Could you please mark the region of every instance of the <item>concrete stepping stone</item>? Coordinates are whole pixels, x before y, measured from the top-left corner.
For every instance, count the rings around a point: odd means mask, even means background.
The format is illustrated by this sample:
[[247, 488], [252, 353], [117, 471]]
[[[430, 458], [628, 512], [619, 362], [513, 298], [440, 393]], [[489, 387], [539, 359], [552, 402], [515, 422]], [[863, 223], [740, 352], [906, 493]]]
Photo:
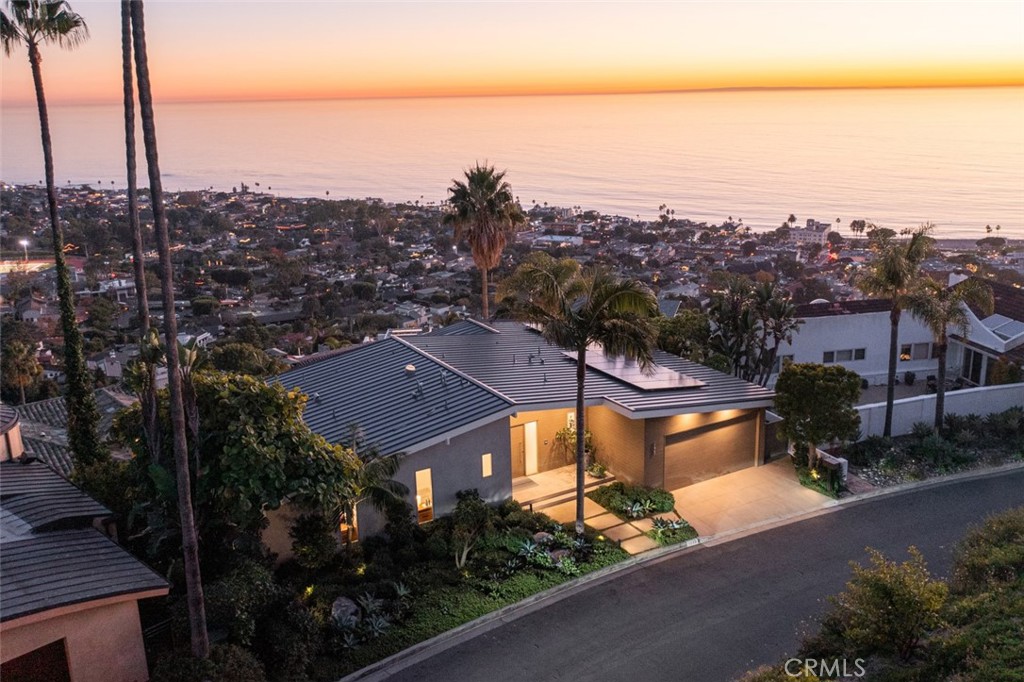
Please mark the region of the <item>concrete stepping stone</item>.
[[659, 547], [658, 543], [654, 540], [644, 535], [639, 536], [622, 541], [621, 544], [622, 549], [633, 555], [654, 549]]
[[642, 535], [641, 531], [626, 522], [620, 525], [608, 528], [602, 532], [607, 537], [617, 541], [622, 541]]

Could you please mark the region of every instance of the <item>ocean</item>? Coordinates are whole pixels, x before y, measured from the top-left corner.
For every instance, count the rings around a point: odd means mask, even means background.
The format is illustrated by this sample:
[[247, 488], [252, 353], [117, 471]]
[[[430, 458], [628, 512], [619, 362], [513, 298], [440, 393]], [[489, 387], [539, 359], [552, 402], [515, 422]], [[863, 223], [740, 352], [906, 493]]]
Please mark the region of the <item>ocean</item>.
[[[790, 215], [834, 223], [844, 233], [851, 220], [863, 219], [897, 229], [932, 221], [940, 238], [986, 237], [985, 225], [1001, 226], [998, 236], [1024, 239], [1024, 88], [965, 89], [770, 91], [621, 95], [157, 104], [157, 130], [165, 190], [230, 189], [244, 182], [253, 189], [285, 196], [378, 197], [388, 201], [441, 202], [452, 179], [478, 160], [507, 170], [507, 178], [525, 208], [535, 203], [593, 209], [609, 214], [654, 218], [664, 204], [678, 217], [714, 223], [733, 217], [756, 230], [773, 229]], [[58, 184], [124, 187], [122, 114], [119, 105], [50, 106]], [[0, 114], [0, 180], [11, 183], [36, 183], [43, 178], [37, 115], [32, 107], [5, 107]]]

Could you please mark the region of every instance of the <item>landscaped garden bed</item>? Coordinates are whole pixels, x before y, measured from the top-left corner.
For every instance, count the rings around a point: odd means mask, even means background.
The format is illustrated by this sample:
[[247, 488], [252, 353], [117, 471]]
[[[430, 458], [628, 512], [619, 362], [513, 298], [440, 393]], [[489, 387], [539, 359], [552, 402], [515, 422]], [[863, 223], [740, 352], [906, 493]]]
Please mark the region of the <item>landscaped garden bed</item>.
[[647, 517], [657, 514], [674, 511], [675, 500], [671, 493], [665, 490], [637, 485], [626, 484], [621, 481], [617, 481], [591, 491], [585, 495], [623, 520], [628, 521]]
[[672, 519], [665, 517], [656, 517], [653, 521], [653, 526], [651, 530], [644, 532], [646, 536], [652, 539], [662, 546], [667, 546], [689, 541], [698, 537], [699, 533], [685, 519]]
[[851, 472], [874, 486], [885, 487], [980, 468], [996, 466], [1024, 459], [1024, 409], [1017, 407], [988, 416], [947, 414], [942, 428], [937, 435], [929, 424], [921, 423], [915, 425], [912, 434], [889, 439], [875, 436], [855, 444], [844, 446], [833, 453], [848, 459]]

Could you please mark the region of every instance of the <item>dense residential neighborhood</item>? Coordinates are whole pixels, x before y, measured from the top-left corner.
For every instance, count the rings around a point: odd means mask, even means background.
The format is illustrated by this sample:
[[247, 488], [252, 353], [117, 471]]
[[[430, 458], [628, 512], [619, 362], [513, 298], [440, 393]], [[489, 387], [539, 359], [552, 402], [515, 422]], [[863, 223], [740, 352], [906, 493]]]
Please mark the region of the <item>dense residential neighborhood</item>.
[[[636, 555], [687, 546], [784, 516], [799, 518], [841, 500], [911, 480], [1019, 460], [1019, 412], [1024, 401], [1024, 254], [1002, 240], [931, 244], [916, 263], [919, 280], [958, 303], [940, 320], [902, 291], [892, 379], [888, 338], [895, 303], [864, 284], [880, 260], [927, 236], [856, 225], [843, 234], [830, 224], [790, 217], [773, 232], [754, 234], [737, 219], [714, 226], [676, 218], [668, 208], [653, 222], [534, 204], [495, 261], [488, 291], [493, 314], [482, 318], [483, 289], [470, 233], [455, 241], [447, 206], [282, 198], [242, 186], [229, 192], [184, 192], [168, 201], [177, 328], [192, 447], [204, 463], [195, 495], [209, 621], [222, 657], [228, 646], [266, 648], [270, 633], [291, 633], [285, 662], [257, 656], [271, 680], [299, 671], [313, 679], [333, 679], [399, 651], [411, 622], [431, 622], [416, 641], [451, 627], [428, 615], [449, 584], [449, 564], [489, 579], [467, 587], [477, 600], [453, 625], [529, 594]], [[11, 255], [3, 273], [4, 527], [3, 575], [4, 671], [63, 668], [76, 680], [139, 677], [160, 659], [171, 663], [185, 636], [172, 504], [150, 466], [167, 466], [173, 432], [145, 422], [146, 386], [167, 387], [169, 367], [138, 342], [138, 293], [126, 227], [126, 197], [121, 191], [60, 188], [72, 285], [107, 465], [76, 457], [69, 433], [58, 304], [41, 189], [4, 186], [2, 245]], [[650, 304], [646, 348], [590, 335], [582, 376], [575, 347], [552, 333], [559, 309], [534, 310], [516, 290], [528, 271], [588, 275], [596, 267], [637, 285]], [[49, 563], [65, 561], [69, 553], [117, 575], [77, 586]], [[146, 293], [154, 325], [165, 315], [157, 269], [146, 264]], [[116, 639], [123, 656], [98, 669], [83, 663]], [[986, 433], [989, 445], [965, 457], [948, 449], [972, 444]], [[479, 537], [491, 537], [508, 549], [475, 550]], [[76, 544], [54, 556], [61, 534], [75, 534]], [[250, 620], [228, 604], [253, 599]], [[846, 399], [827, 392], [836, 381], [850, 386]], [[879, 442], [912, 454], [879, 456]], [[113, 639], [80, 640], [97, 627]], [[800, 405], [826, 410], [825, 424]], [[274, 586], [257, 597], [246, 584]], [[152, 220], [143, 192], [140, 218]], [[823, 385], [814, 368], [832, 373]]]

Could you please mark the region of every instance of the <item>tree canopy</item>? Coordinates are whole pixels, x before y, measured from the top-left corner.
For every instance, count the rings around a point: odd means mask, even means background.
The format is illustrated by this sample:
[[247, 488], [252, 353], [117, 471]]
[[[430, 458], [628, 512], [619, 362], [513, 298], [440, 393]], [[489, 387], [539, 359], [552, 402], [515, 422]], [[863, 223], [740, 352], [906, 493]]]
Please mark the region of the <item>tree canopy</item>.
[[[817, 445], [835, 439], [847, 439], [856, 435], [860, 424], [860, 416], [853, 406], [860, 395], [861, 380], [858, 374], [839, 365], [824, 365], [812, 363], [787, 363], [782, 369], [775, 387], [775, 410], [783, 420], [780, 429], [781, 434], [796, 444], [798, 453], [802, 447], [812, 453]], [[813, 454], [810, 458], [810, 464], [814, 464]]]

